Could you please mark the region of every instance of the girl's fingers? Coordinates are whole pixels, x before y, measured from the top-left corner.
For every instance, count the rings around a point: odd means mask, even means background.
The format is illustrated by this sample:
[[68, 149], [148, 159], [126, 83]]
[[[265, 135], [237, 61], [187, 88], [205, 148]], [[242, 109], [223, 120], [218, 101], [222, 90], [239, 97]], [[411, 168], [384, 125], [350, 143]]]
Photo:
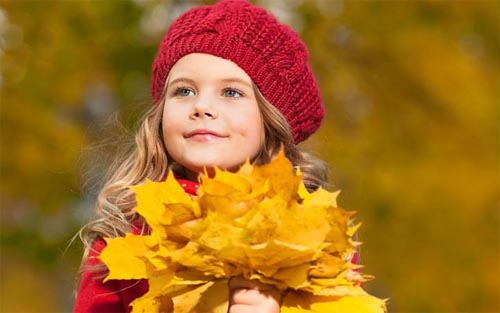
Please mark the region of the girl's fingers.
[[263, 284], [255, 280], [249, 280], [242, 277], [234, 277], [229, 281], [230, 299], [230, 308], [229, 313], [263, 312], [280, 312], [281, 294], [278, 289], [273, 286]]
[[279, 299], [274, 299], [274, 297], [265, 291], [261, 291], [257, 289], [247, 289], [241, 288], [239, 289], [234, 289], [231, 298], [231, 302], [235, 304], [250, 305], [257, 303], [277, 301]]
[[238, 277], [232, 277], [229, 281], [229, 286], [230, 290], [241, 289], [254, 289], [258, 290], [262, 292], [271, 292], [269, 293], [279, 292], [277, 288], [271, 285], [267, 285], [260, 282], [256, 280], [252, 280], [246, 279], [241, 276], [236, 276]]

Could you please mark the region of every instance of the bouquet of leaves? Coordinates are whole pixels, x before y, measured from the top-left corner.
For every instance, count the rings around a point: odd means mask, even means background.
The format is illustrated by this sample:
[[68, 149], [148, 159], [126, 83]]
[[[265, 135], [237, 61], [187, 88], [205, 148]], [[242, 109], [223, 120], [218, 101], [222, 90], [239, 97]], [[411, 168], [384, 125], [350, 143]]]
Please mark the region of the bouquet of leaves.
[[295, 171], [282, 152], [272, 162], [262, 166], [252, 166], [248, 162], [236, 173], [217, 170], [212, 178], [204, 174], [196, 197], [188, 196], [170, 172], [165, 182], [148, 182], [142, 185], [131, 187], [136, 193], [136, 212], [142, 216], [151, 229], [150, 235], [132, 235], [106, 240], [107, 246], [99, 257], [110, 270], [105, 280], [118, 279], [148, 279], [149, 292], [132, 302], [133, 312], [208, 312], [227, 312], [228, 298], [227, 280], [234, 276], [241, 276], [274, 286], [284, 292], [281, 313], [320, 312], [386, 312], [385, 301], [365, 293], [360, 284], [369, 277], [358, 273], [359, 266], [349, 262], [358, 244], [352, 237], [359, 225], [352, 225], [350, 220], [353, 213], [337, 207], [336, 198], [339, 192], [331, 193], [321, 188], [310, 194], [302, 183], [300, 170]]

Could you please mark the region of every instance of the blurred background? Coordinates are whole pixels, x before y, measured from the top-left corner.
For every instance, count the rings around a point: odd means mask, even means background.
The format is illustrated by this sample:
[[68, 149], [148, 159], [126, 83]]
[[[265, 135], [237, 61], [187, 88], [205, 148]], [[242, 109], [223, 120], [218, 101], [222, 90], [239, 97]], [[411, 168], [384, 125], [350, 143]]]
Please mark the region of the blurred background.
[[[340, 203], [342, 207], [357, 211], [357, 220], [364, 222], [359, 236], [363, 242], [361, 257], [365, 272], [377, 277], [364, 285], [368, 291], [381, 298], [389, 298], [389, 312], [499, 312], [499, 96], [499, 22], [500, 2], [496, 0], [414, 0], [384, 1], [336, 0], [255, 0], [301, 34], [310, 49], [311, 63], [319, 81], [327, 112], [323, 127], [304, 145], [326, 160], [330, 166], [332, 189], [342, 189]], [[124, 139], [133, 132], [138, 118], [150, 104], [149, 88], [150, 66], [163, 33], [176, 16], [203, 1], [144, 0], [10, 1], [0, 0], [0, 47], [1, 189], [0, 312], [70, 312], [73, 304], [73, 292], [82, 248], [79, 240], [71, 241], [76, 232], [93, 216], [93, 203], [108, 161]]]

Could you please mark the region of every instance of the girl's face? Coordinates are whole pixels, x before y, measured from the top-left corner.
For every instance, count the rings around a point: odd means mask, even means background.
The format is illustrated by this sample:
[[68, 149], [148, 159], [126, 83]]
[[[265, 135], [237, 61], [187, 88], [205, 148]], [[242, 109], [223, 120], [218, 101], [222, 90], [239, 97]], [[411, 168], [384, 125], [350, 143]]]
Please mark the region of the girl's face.
[[223, 169], [235, 170], [248, 159], [252, 159], [258, 154], [264, 141], [264, 129], [263, 122], [250, 77], [234, 63], [228, 60], [206, 54], [194, 53], [182, 57], [171, 69], [167, 83], [162, 121], [164, 143], [168, 152], [173, 159], [187, 170], [188, 178], [193, 178], [199, 173], [203, 171], [204, 165], [209, 170], [215, 166]]

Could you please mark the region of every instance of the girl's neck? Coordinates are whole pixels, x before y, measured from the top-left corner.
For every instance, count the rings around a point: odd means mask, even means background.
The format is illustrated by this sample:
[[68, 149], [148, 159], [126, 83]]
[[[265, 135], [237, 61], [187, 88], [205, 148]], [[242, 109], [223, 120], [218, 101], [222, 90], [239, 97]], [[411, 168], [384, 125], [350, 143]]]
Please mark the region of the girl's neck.
[[193, 171], [186, 169], [184, 169], [184, 175], [183, 175], [186, 180], [189, 180], [195, 182], [199, 182], [200, 180], [200, 175], [204, 175], [206, 173], [208, 176], [209, 177], [213, 178], [215, 176], [215, 172], [214, 168], [210, 167], [212, 168], [205, 168], [204, 171], [206, 172], [201, 172], [203, 173]]
[[198, 182], [199, 180], [199, 173], [190, 171], [189, 170], [185, 170], [185, 179], [188, 180], [195, 182]]

